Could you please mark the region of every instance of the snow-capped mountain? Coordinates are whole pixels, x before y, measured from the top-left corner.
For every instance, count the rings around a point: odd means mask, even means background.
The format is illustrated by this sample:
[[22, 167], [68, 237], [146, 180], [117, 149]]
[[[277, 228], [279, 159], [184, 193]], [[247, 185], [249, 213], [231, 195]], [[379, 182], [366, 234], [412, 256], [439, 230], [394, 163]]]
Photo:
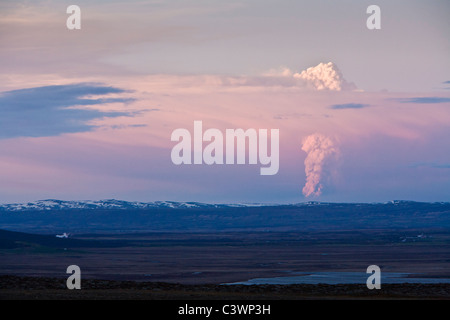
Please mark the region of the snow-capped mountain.
[[[0, 211], [9, 211], [13, 212], [28, 211], [44, 211], [57, 210], [80, 209], [88, 210], [91, 209], [124, 209], [146, 209], [169, 208], [173, 209], [202, 208], [207, 208], [211, 209], [218, 208], [235, 208], [258, 207], [275, 207], [284, 206], [297, 207], [340, 206], [349, 204], [337, 204], [325, 202], [310, 201], [292, 204], [273, 204], [251, 203], [223, 204], [212, 204], [196, 202], [157, 201], [153, 202], [143, 202], [116, 200], [117, 199], [97, 200], [67, 201], [51, 199], [22, 203], [0, 204]], [[413, 204], [415, 202], [394, 200], [384, 203], [384, 205], [404, 205]], [[383, 205], [380, 203], [374, 203], [372, 204], [353, 204], [356, 205]]]
[[140, 209], [163, 208], [181, 209], [182, 208], [214, 208], [260, 206], [264, 206], [264, 204], [210, 204], [194, 202], [154, 201], [156, 202], [133, 202], [111, 199], [94, 201], [90, 200], [80, 201], [67, 201], [51, 199], [46, 200], [41, 200], [25, 203], [0, 204], [0, 210], [9, 211], [26, 211], [30, 210], [37, 211], [79, 209]]
[[87, 201], [42, 200], [21, 204], [8, 204], [0, 205], [0, 230], [8, 230], [54, 234], [71, 234], [97, 232], [105, 233], [142, 232], [206, 232], [239, 231], [291, 231], [376, 229], [418, 229], [423, 230], [427, 228], [450, 228], [450, 203], [425, 203], [405, 201], [394, 201], [386, 203], [343, 203], [309, 202], [279, 205], [273, 204], [210, 204], [191, 202], [158, 201], [146, 203], [142, 202], [130, 202], [117, 200]]

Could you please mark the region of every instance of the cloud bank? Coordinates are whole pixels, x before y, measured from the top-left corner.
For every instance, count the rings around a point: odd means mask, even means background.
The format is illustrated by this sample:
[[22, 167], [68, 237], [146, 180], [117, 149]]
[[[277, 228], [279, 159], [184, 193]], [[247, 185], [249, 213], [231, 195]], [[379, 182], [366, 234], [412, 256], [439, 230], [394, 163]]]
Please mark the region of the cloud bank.
[[265, 76], [255, 78], [248, 82], [250, 84], [256, 84], [286, 86], [303, 88], [320, 91], [339, 91], [356, 90], [357, 88], [354, 84], [346, 81], [338, 67], [333, 62], [321, 63], [300, 72], [295, 72], [286, 67], [279, 70], [272, 70], [264, 75]]
[[125, 103], [134, 100], [127, 98], [86, 98], [86, 96], [93, 96], [123, 93], [123, 89], [93, 84], [84, 83], [78, 84], [45, 86], [15, 90], [0, 93], [0, 139], [19, 137], [35, 137], [52, 136], [67, 133], [90, 131], [94, 126], [85, 123], [88, 121], [104, 117], [115, 117], [129, 115], [123, 112], [103, 112], [91, 109], [82, 109], [81, 106], [96, 105], [111, 103]]
[[306, 182], [303, 188], [303, 193], [306, 197], [313, 196], [317, 196], [321, 195], [324, 187], [324, 179], [330, 172], [332, 163], [339, 154], [339, 150], [334, 141], [329, 137], [319, 134], [312, 134], [305, 138], [302, 143], [302, 150], [306, 152], [307, 156], [304, 161], [306, 177]]
[[197, 75], [199, 76], [170, 76], [166, 78], [170, 83], [179, 82], [180, 86], [190, 85], [196, 88], [203, 87], [216, 87], [237, 89], [243, 89], [247, 88], [251, 90], [255, 88], [259, 88], [264, 90], [268, 88], [274, 88], [278, 89], [283, 88], [297, 90], [326, 91], [349, 91], [358, 89], [355, 85], [346, 81], [337, 66], [330, 61], [329, 63], [321, 63], [300, 72], [295, 72], [287, 68], [273, 69], [260, 75], [252, 76], [247, 75], [237, 76]]

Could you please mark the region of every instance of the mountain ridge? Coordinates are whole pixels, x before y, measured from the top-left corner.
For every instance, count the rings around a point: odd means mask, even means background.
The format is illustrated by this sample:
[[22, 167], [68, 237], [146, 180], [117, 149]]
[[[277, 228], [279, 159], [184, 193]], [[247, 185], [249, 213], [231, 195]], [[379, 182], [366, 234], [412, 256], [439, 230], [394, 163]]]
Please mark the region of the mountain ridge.
[[0, 204], [0, 210], [12, 211], [33, 210], [43, 211], [50, 210], [84, 209], [94, 210], [95, 209], [143, 209], [166, 208], [176, 209], [197, 208], [210, 208], [233, 207], [261, 206], [264, 204], [212, 204], [197, 202], [158, 201], [150, 202], [129, 201], [113, 199], [97, 200], [88, 200], [70, 201], [54, 199], [46, 199], [23, 203]]
[[106, 232], [120, 233], [127, 232], [212, 232], [235, 231], [303, 231], [321, 230], [326, 231], [376, 229], [425, 229], [429, 228], [450, 229], [450, 203], [425, 203], [399, 200], [382, 203], [335, 203], [309, 202], [279, 205], [273, 204], [245, 205], [241, 204], [219, 205], [195, 203], [169, 202], [136, 203], [116, 200], [85, 202], [70, 202], [48, 200], [24, 205], [3, 205], [0, 209], [0, 229], [29, 232], [50, 233], [73, 233]]
[[0, 211], [39, 211], [81, 209], [91, 210], [100, 209], [119, 209], [123, 210], [130, 209], [155, 209], [159, 208], [178, 209], [218, 208], [235, 208], [258, 207], [304, 206], [318, 206], [341, 205], [385, 205], [418, 204], [449, 204], [450, 202], [423, 202], [407, 200], [393, 200], [386, 202], [363, 202], [359, 203], [345, 202], [330, 202], [310, 201], [295, 203], [206, 203], [190, 201], [189, 202], [171, 201], [156, 201], [150, 202], [128, 201], [115, 199], [93, 200], [68, 200], [47, 199], [21, 203], [14, 203], [0, 204]]

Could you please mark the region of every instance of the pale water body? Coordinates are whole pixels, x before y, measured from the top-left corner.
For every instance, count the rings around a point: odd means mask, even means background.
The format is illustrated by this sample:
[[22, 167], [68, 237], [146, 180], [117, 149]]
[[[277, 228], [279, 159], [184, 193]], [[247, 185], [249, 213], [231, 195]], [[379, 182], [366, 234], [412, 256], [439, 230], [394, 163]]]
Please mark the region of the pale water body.
[[[293, 276], [266, 278], [257, 278], [242, 282], [228, 283], [228, 285], [242, 284], [245, 285], [275, 284], [279, 285], [298, 284], [366, 284], [367, 279], [371, 274], [360, 272], [295, 272]], [[410, 273], [393, 273], [381, 272], [381, 284], [416, 283], [425, 284], [450, 283], [450, 278], [406, 278]]]

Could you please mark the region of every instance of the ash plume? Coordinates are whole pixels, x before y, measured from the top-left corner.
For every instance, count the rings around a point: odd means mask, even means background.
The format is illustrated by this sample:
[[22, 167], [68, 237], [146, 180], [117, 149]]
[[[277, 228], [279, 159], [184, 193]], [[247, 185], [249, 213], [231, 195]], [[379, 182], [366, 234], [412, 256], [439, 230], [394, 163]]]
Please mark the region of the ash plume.
[[306, 81], [308, 87], [318, 90], [329, 90], [334, 91], [351, 90], [355, 90], [356, 86], [352, 83], [347, 82], [344, 78], [341, 72], [337, 66], [331, 62], [326, 63], [321, 63], [316, 66], [308, 68], [300, 73], [295, 73], [292, 77]]
[[331, 138], [318, 133], [307, 136], [302, 142], [302, 150], [306, 152], [307, 156], [304, 162], [305, 166], [306, 182], [303, 188], [303, 193], [306, 197], [313, 196], [317, 196], [321, 195], [324, 187], [324, 182], [332, 172], [333, 167], [332, 165], [339, 155], [339, 150], [335, 142]]

